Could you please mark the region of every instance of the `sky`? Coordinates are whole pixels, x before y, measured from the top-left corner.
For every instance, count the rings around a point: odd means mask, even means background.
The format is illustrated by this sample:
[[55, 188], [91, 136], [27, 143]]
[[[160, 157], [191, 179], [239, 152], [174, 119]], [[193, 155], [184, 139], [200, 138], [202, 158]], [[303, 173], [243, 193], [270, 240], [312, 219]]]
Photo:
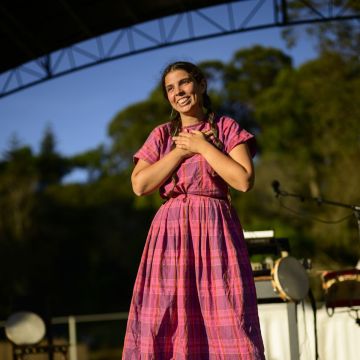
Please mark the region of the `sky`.
[[[121, 59], [99, 65], [51, 80], [0, 99], [0, 159], [9, 146], [10, 140], [15, 134], [22, 144], [31, 146], [36, 154], [39, 150], [40, 142], [47, 126], [51, 126], [57, 140], [57, 151], [66, 156], [77, 154], [94, 148], [108, 141], [107, 132], [108, 125], [117, 113], [129, 105], [146, 99], [161, 77], [161, 72], [168, 63], [178, 60], [185, 60], [197, 63], [206, 60], [220, 60], [227, 63], [237, 50], [251, 47], [257, 44], [281, 49], [293, 58], [294, 67], [316, 57], [314, 46], [305, 34], [300, 37], [296, 47], [289, 50], [281, 36], [281, 28], [273, 28], [224, 36], [160, 49]], [[301, 28], [297, 28], [298, 33], [304, 32]]]

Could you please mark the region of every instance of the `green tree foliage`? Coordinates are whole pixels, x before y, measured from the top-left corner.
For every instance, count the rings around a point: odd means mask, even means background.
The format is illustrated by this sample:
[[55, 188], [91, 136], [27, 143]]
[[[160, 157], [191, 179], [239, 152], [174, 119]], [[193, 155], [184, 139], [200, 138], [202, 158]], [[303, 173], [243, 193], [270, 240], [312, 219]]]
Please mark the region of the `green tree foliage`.
[[225, 70], [225, 89], [229, 100], [235, 102], [245, 102], [251, 104], [255, 97], [265, 89], [271, 86], [281, 71], [292, 66], [292, 62], [291, 58], [278, 49], [270, 48], [266, 48], [258, 45], [251, 48], [237, 51], [228, 65]]
[[[256, 99], [256, 118], [263, 128], [259, 140], [265, 150], [258, 170], [265, 170], [275, 178], [283, 179], [296, 192], [317, 197], [329, 198], [339, 202], [355, 204], [360, 202], [357, 185], [360, 181], [360, 171], [354, 165], [360, 157], [360, 145], [359, 141], [360, 127], [358, 119], [360, 114], [356, 104], [360, 102], [359, 93], [359, 63], [346, 59], [335, 53], [325, 53], [320, 58], [304, 65], [298, 69], [284, 72], [278, 77], [276, 84]], [[303, 227], [302, 234], [306, 223], [306, 238], [312, 238], [318, 260], [323, 263], [335, 262], [342, 263], [354, 263], [359, 256], [359, 247], [356, 230], [355, 219], [335, 225], [325, 225], [309, 221], [310, 216], [334, 219], [343, 217], [350, 212], [339, 208], [329, 208], [325, 206], [308, 206], [302, 207], [292, 202], [292, 206], [303, 208], [305, 219], [297, 227]], [[301, 248], [301, 238], [297, 247]], [[314, 249], [309, 248], [309, 255]]]
[[[155, 126], [168, 121], [172, 109], [162, 96], [161, 87], [157, 86], [147, 99], [121, 110], [111, 121], [108, 130], [111, 143], [67, 158], [57, 152], [55, 136], [49, 127], [45, 132], [38, 155], [15, 138], [0, 164], [0, 283], [0, 318], [5, 318], [11, 311], [20, 309], [20, 303], [33, 310], [48, 308], [54, 315], [127, 310], [133, 284], [148, 229], [155, 210], [162, 201], [158, 195], [138, 198], [133, 195], [129, 177], [133, 167], [132, 158]], [[359, 256], [359, 245], [355, 220], [348, 210], [287, 198], [276, 200], [270, 185], [273, 179], [278, 179], [286, 190], [309, 196], [319, 196], [341, 202], [359, 204], [360, 171], [357, 166], [360, 153], [359, 122], [360, 69], [358, 59], [334, 52], [324, 51], [318, 59], [309, 62], [298, 68], [293, 68], [291, 58], [277, 49], [255, 46], [237, 51], [229, 62], [207, 61], [200, 64], [209, 81], [209, 90], [215, 111], [235, 117], [246, 129], [256, 133], [260, 151], [255, 161], [257, 178], [254, 190], [247, 194], [233, 193], [233, 202], [246, 230], [275, 229], [277, 236], [290, 238], [293, 255], [300, 257], [311, 257], [317, 267], [334, 268], [352, 266]], [[88, 171], [88, 181], [80, 184], [62, 182], [65, 175], [78, 168]], [[339, 219], [347, 216], [347, 220], [331, 225], [318, 222], [313, 218]]]
[[27, 270], [21, 260], [25, 254], [25, 249], [30, 229], [33, 225], [33, 219], [32, 215], [35, 207], [35, 200], [33, 195], [37, 184], [36, 163], [30, 148], [20, 144], [16, 137], [12, 137], [10, 147], [6, 152], [4, 158], [0, 163], [0, 281], [2, 285], [0, 288], [0, 313], [9, 309], [5, 299], [14, 294], [20, 295], [26, 292], [26, 278]]
[[87, 178], [88, 182], [94, 182], [107, 174], [108, 174], [109, 158], [108, 152], [103, 145], [101, 145], [95, 149], [89, 150], [77, 155], [73, 156], [70, 160], [71, 168], [81, 169], [86, 170], [88, 175]]
[[43, 138], [40, 145], [40, 152], [37, 158], [37, 163], [39, 180], [39, 188], [43, 188], [49, 185], [59, 183], [64, 175], [69, 171], [67, 160], [60, 155], [56, 152], [56, 140], [52, 130], [49, 125], [45, 130]]
[[[358, 57], [360, 45], [359, 19], [352, 19], [340, 21], [325, 22], [314, 24], [306, 25], [306, 31], [311, 40], [315, 40], [316, 46], [320, 53], [327, 52], [335, 52], [347, 57], [354, 58]], [[298, 21], [319, 16], [319, 14], [338, 15], [355, 15], [359, 16], [360, 12], [360, 2], [356, 0], [315, 1], [287, 0], [288, 5], [287, 10], [287, 16], [289, 20]], [[290, 47], [294, 46], [298, 38], [304, 34], [294, 27], [289, 27], [283, 31], [283, 36]]]
[[[0, 280], [3, 285], [0, 289], [0, 318], [4, 319], [11, 311], [29, 309], [44, 315], [44, 311], [53, 315], [127, 310], [133, 283], [150, 220], [153, 215], [152, 210], [134, 208], [128, 176], [120, 175], [104, 176], [96, 181], [82, 184], [50, 184], [38, 192], [37, 179], [38, 169], [36, 165], [38, 158], [25, 148], [20, 148], [11, 154], [12, 158], [7, 160], [0, 175], [1, 185], [0, 212], [1, 217], [0, 230]], [[27, 173], [21, 168], [22, 162], [26, 164]], [[13, 193], [22, 195], [14, 197]]]
[[133, 154], [137, 151], [144, 142], [151, 131], [155, 126], [167, 121], [170, 117], [171, 107], [164, 101], [160, 86], [151, 93], [149, 99], [139, 103], [130, 106], [117, 114], [111, 122], [108, 129], [108, 133], [112, 141], [110, 167], [113, 172], [126, 171], [131, 167]]
[[35, 188], [37, 183], [36, 166], [31, 149], [25, 146], [22, 146], [13, 138], [10, 149], [5, 153], [5, 159], [1, 162], [0, 169], [0, 236], [5, 238], [11, 237], [18, 241], [22, 241], [31, 223], [30, 213], [33, 206], [32, 194]]

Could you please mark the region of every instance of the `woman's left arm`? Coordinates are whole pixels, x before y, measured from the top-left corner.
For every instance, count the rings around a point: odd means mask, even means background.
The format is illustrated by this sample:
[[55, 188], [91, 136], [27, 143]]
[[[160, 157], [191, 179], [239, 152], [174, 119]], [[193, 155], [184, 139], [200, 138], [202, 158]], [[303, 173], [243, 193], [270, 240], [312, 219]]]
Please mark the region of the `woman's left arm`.
[[237, 145], [230, 152], [228, 156], [222, 152], [212, 144], [207, 141], [204, 135], [199, 131], [194, 131], [191, 133], [182, 133], [177, 137], [174, 138], [175, 142], [178, 146], [190, 151], [201, 154], [218, 175], [222, 177], [230, 186], [239, 191], [247, 192], [253, 187], [255, 178], [254, 168], [251, 156], [248, 147], [245, 143]]

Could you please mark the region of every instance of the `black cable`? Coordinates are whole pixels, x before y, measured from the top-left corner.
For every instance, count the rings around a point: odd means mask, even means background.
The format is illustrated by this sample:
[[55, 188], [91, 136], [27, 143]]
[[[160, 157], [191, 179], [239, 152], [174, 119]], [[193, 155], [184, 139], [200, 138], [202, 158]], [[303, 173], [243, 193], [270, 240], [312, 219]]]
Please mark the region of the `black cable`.
[[315, 346], [315, 360], [317, 360], [319, 359], [318, 346], [317, 327], [317, 312], [315, 299], [312, 291], [310, 287], [308, 294], [313, 312], [314, 318], [314, 328]]
[[305, 218], [327, 224], [336, 224], [340, 223], [353, 216], [353, 214], [352, 213], [342, 218], [335, 220], [325, 220], [321, 219], [308, 215], [301, 214], [299, 211], [287, 207], [282, 201], [280, 197], [279, 200], [280, 206], [296, 215], [300, 217]]

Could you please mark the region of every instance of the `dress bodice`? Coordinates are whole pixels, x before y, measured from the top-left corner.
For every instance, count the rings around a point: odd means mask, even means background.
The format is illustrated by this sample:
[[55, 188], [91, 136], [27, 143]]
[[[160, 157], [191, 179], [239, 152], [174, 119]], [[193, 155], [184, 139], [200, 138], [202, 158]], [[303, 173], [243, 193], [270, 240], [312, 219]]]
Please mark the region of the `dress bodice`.
[[[183, 193], [188, 194], [199, 195], [220, 198], [226, 198], [228, 193], [228, 185], [212, 168], [207, 162], [203, 156], [199, 154], [195, 154], [182, 162], [175, 171], [174, 176], [170, 177], [159, 189], [161, 197], [166, 198], [170, 195], [175, 196]], [[142, 147], [134, 156], [135, 163], [139, 159], [143, 159], [151, 164], [157, 161], [172, 150], [173, 143], [170, 130], [170, 123], [166, 123], [155, 128], [151, 133]], [[215, 118], [215, 122], [218, 129], [219, 139], [223, 145], [222, 151], [227, 154], [238, 144], [248, 142], [252, 155], [255, 153], [253, 135], [245, 130], [234, 120], [225, 116]], [[211, 129], [210, 124], [206, 121], [197, 124], [183, 127], [181, 131], [186, 131], [197, 130], [205, 132]], [[213, 142], [213, 136], [208, 141]]]

